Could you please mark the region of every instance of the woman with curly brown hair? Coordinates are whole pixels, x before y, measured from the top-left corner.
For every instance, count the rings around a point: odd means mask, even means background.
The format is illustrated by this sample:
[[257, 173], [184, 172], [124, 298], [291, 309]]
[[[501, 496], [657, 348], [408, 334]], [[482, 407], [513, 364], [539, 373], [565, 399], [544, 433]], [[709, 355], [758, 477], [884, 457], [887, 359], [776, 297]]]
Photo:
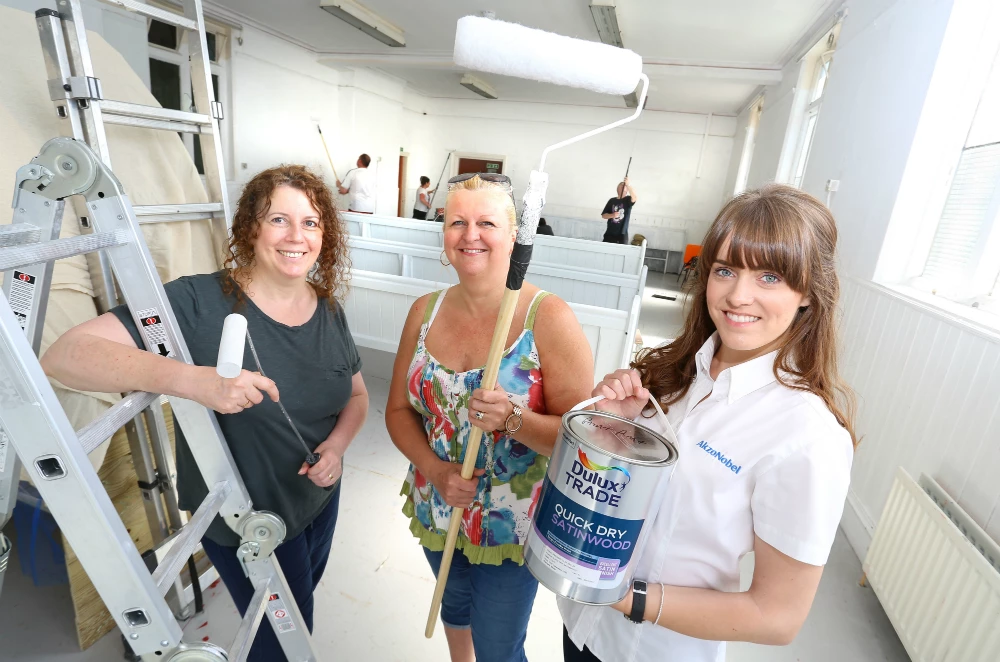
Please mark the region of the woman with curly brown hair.
[[[290, 165], [262, 171], [247, 184], [237, 204], [226, 266], [219, 272], [180, 278], [163, 286], [195, 364], [190, 365], [138, 349], [144, 345], [129, 310], [124, 305], [70, 330], [53, 344], [41, 360], [47, 374], [76, 389], [105, 392], [150, 391], [191, 399], [213, 409], [256, 510], [276, 512], [286, 524], [286, 539], [275, 552], [309, 630], [313, 629], [313, 593], [328, 560], [339, 504], [343, 454], [365, 421], [369, 398], [360, 372], [361, 362], [336, 295], [344, 293], [348, 262], [347, 233], [339, 220], [330, 190], [304, 166]], [[245, 612], [254, 591], [237, 556], [239, 537], [217, 517], [201, 541], [241, 613]], [[257, 372], [253, 356], [245, 351], [243, 372], [233, 379], [220, 378], [214, 370], [225, 317], [235, 311], [245, 316], [267, 378]], [[177, 488], [181, 509], [194, 511], [208, 491], [181, 429], [177, 433]], [[259, 630], [248, 660], [272, 661], [286, 659], [270, 626]], [[312, 468], [304, 462], [302, 448], [277, 405], [279, 393], [300, 434], [321, 458]]]

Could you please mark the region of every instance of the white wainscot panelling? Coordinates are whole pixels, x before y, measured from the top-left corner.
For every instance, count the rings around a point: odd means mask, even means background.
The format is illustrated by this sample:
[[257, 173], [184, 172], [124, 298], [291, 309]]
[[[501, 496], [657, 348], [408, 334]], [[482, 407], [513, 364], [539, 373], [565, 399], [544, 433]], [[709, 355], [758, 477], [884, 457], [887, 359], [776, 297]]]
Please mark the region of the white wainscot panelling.
[[[435, 282], [376, 273], [354, 271], [349, 294], [345, 306], [348, 323], [356, 343], [361, 346], [395, 353], [409, 308], [416, 299], [423, 295], [447, 287], [447, 283]], [[627, 312], [576, 303], [569, 304], [581, 325], [591, 347], [595, 364], [595, 379], [615, 370], [627, 361], [637, 322], [639, 297], [635, 297], [631, 310]]]
[[[556, 265], [634, 275], [640, 275], [644, 261], [646, 246], [605, 244], [598, 241], [560, 236], [537, 235], [535, 239], [532, 261]], [[442, 225], [435, 222], [346, 212], [342, 214], [350, 235], [354, 237], [394, 242], [407, 246], [441, 250], [442, 242]]]
[[[528, 279], [536, 285], [559, 296], [568, 302], [614, 309], [629, 312], [635, 297], [640, 294], [645, 282], [645, 267], [641, 267], [639, 276], [581, 268], [572, 268], [533, 260], [528, 267]], [[354, 269], [435, 282], [457, 283], [457, 275], [453, 269], [441, 264], [439, 249], [426, 246], [413, 246], [400, 242], [353, 237], [349, 238]]]
[[843, 353], [842, 368], [845, 378], [857, 393], [859, 403], [858, 432], [862, 440], [855, 457], [844, 527], [858, 555], [864, 558], [876, 522], [886, 502], [898, 466], [911, 475], [929, 474], [996, 540], [1000, 540], [1000, 344], [1000, 335], [973, 327], [949, 315], [870, 282], [851, 279], [844, 283]]

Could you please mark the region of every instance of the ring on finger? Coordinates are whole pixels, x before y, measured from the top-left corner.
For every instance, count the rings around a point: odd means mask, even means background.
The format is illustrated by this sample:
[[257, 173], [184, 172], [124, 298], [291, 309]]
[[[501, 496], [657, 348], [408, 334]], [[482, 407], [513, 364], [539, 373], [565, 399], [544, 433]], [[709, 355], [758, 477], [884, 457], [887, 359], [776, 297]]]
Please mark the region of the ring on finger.
[[246, 408], [250, 407], [252, 404], [251, 400], [248, 398], [245, 403], [240, 406], [245, 409]]
[[475, 417], [476, 419], [480, 421], [483, 420], [484, 416], [484, 413], [480, 411], [481, 412], [476, 412]]

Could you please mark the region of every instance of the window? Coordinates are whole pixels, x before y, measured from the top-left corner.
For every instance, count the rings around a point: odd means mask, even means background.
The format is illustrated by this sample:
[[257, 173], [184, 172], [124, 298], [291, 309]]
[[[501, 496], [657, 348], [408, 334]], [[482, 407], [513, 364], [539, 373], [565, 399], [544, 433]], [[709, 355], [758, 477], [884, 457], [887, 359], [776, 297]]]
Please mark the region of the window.
[[[151, 91], [162, 107], [178, 110], [195, 111], [193, 90], [190, 72], [188, 39], [191, 35], [186, 30], [180, 30], [174, 26], [153, 19], [149, 21], [148, 38]], [[225, 36], [214, 32], [206, 32], [206, 42], [212, 75], [214, 98], [221, 102], [224, 108], [229, 107], [225, 62], [220, 51], [224, 50]], [[200, 142], [192, 133], [181, 133], [181, 138], [192, 157], [199, 174], [205, 174]], [[223, 134], [224, 144], [226, 133], [224, 129]]]
[[800, 187], [804, 176], [829, 75], [839, 26], [824, 37], [810, 52], [806, 57], [806, 65], [808, 103], [805, 109], [801, 131], [798, 138], [792, 171], [791, 184], [796, 187]]
[[951, 178], [950, 187], [923, 272], [915, 284], [922, 289], [996, 312], [1000, 313], [1000, 171], [1000, 56], [993, 65], [988, 83], [979, 103], [957, 165]]
[[752, 101], [744, 141], [733, 194], [738, 195], [746, 189], [755, 142], [757, 129], [763, 108], [763, 95]]

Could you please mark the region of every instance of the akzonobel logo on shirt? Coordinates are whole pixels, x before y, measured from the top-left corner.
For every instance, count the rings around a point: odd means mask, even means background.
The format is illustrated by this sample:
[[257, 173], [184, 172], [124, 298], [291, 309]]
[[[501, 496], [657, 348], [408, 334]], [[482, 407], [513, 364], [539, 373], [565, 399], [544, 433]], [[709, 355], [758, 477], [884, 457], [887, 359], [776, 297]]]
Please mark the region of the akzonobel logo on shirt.
[[726, 457], [722, 452], [712, 448], [703, 440], [696, 446], [706, 452], [711, 456], [715, 458], [735, 474], [739, 474], [739, 473], [743, 465], [736, 465], [731, 459]]

